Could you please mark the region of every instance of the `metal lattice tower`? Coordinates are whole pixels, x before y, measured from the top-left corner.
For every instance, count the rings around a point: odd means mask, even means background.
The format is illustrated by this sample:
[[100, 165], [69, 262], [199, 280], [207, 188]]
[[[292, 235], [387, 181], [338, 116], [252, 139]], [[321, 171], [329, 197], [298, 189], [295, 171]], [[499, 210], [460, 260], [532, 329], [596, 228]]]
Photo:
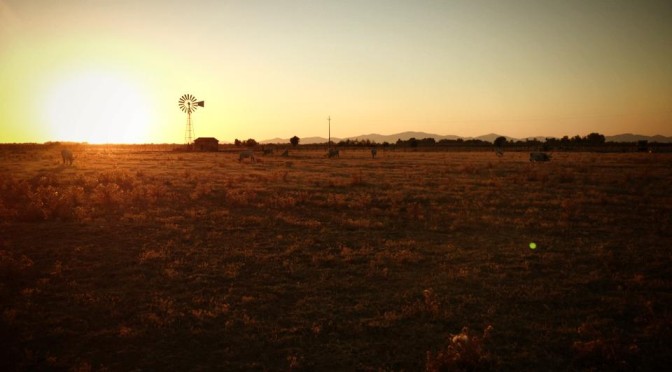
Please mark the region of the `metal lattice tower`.
[[188, 113], [187, 124], [186, 123], [185, 136], [185, 145], [190, 146], [193, 142], [194, 133], [192, 124], [191, 123], [191, 117], [190, 113]]

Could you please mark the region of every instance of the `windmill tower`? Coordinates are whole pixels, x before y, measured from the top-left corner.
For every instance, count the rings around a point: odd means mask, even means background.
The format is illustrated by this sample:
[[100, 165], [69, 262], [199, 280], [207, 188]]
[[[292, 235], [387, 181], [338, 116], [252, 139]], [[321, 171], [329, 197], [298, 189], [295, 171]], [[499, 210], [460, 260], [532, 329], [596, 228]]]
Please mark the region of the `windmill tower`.
[[191, 121], [191, 113], [197, 109], [197, 107], [204, 107], [204, 101], [197, 101], [195, 97], [190, 94], [184, 94], [180, 99], [178, 103], [181, 110], [187, 113], [187, 121], [185, 131], [185, 144], [189, 150], [191, 147], [193, 142], [194, 132], [193, 127]]

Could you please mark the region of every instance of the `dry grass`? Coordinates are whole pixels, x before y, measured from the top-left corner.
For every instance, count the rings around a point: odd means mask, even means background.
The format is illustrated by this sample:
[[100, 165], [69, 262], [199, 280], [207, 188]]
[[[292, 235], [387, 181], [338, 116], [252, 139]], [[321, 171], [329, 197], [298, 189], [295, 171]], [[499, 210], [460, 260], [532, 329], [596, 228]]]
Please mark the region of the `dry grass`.
[[364, 151], [344, 151], [339, 159], [328, 159], [320, 152], [293, 150], [291, 158], [265, 157], [261, 163], [239, 163], [233, 153], [187, 153], [139, 151], [134, 147], [83, 146], [76, 148], [74, 166], [62, 166], [57, 148], [0, 148], [0, 359], [4, 370], [47, 369], [94, 370], [250, 370], [329, 370], [654, 369], [671, 363], [672, 281], [670, 247], [672, 243], [672, 156], [661, 154], [555, 154], [551, 163], [532, 164], [525, 153], [508, 153], [501, 159], [491, 153], [381, 152], [376, 160]]

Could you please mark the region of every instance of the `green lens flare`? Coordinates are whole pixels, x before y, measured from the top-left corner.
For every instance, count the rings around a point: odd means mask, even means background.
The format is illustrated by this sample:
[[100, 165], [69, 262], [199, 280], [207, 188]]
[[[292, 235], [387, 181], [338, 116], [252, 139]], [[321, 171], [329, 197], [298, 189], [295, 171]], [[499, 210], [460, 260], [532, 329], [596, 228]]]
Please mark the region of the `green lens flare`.
[[534, 250], [535, 249], [537, 248], [537, 244], [534, 242], [530, 242], [529, 244], [529, 248]]

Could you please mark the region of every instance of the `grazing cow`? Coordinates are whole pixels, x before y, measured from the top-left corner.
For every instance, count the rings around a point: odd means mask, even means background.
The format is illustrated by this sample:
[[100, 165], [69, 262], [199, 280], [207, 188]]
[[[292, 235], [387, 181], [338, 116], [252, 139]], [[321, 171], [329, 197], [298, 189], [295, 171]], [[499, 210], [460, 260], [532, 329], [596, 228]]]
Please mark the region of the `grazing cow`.
[[338, 149], [330, 148], [329, 147], [328, 153], [329, 154], [327, 154], [329, 158], [335, 157], [335, 156], [340, 158], [340, 154]]
[[377, 150], [374, 146], [374, 148], [371, 148], [371, 152], [372, 158], [375, 158], [377, 154]]
[[256, 164], [256, 160], [254, 156], [254, 152], [251, 150], [248, 150], [240, 152], [239, 157], [239, 162], [246, 158], [250, 158], [252, 162], [255, 162]]
[[61, 151], [62, 159], [62, 163], [65, 164], [72, 165], [73, 161], [74, 161], [74, 157], [71, 151], [67, 149], [62, 149]]
[[531, 153], [530, 154], [530, 161], [533, 162], [541, 162], [550, 161], [552, 156], [548, 154], [543, 152], [533, 152]]

